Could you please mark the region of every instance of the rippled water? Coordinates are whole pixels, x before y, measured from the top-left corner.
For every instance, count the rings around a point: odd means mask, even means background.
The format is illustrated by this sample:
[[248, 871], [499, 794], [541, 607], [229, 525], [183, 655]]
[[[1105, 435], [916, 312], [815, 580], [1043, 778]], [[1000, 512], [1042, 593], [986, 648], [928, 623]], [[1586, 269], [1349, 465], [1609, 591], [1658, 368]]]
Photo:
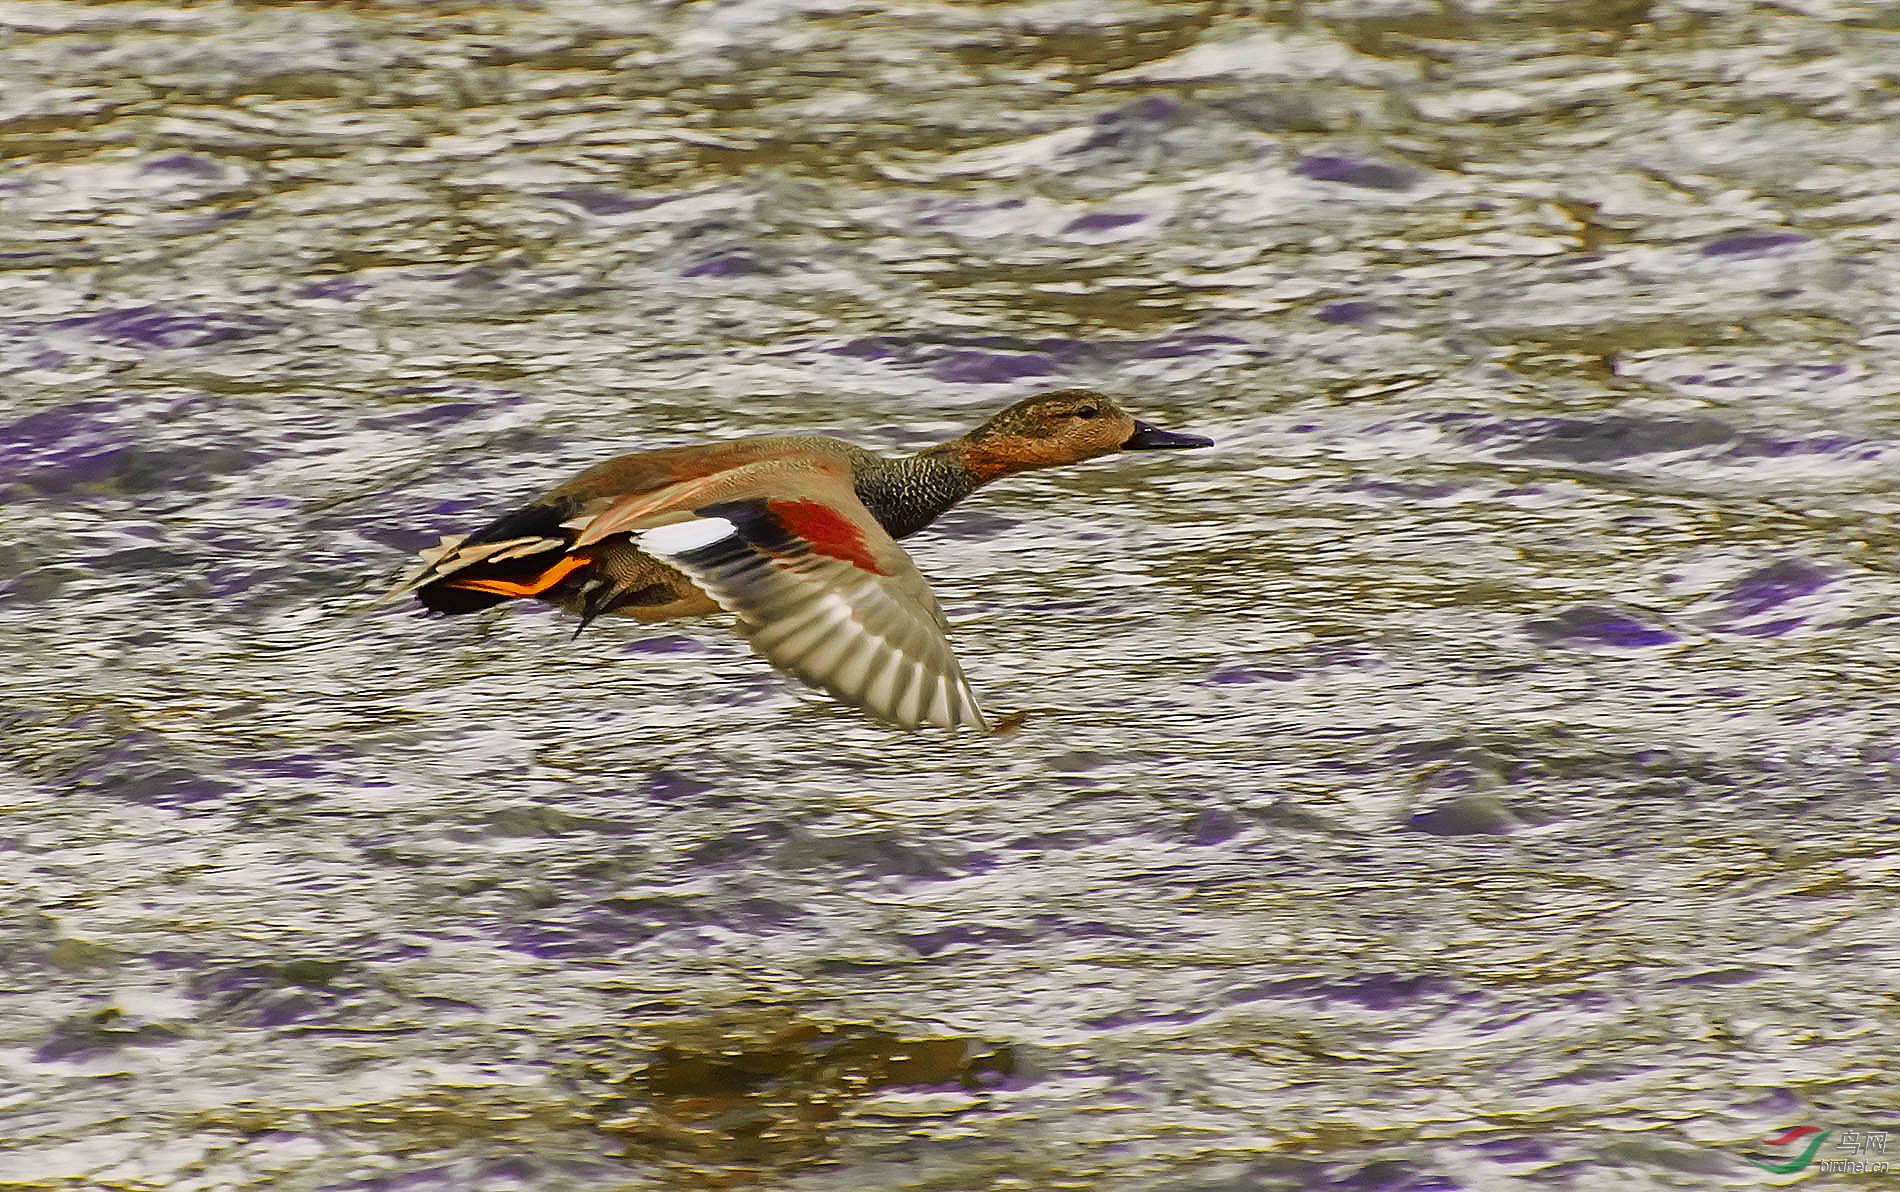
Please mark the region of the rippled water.
[[[1900, 341], [1900, 27], [1881, 6], [1655, 2], [1440, 6], [1359, 0], [1255, 8], [1098, 2], [906, 5], [744, 0], [660, 5], [8, 4], [0, 112], [0, 628], [5, 640], [0, 1179], [43, 1188], [1445, 1189], [1760, 1186], [1763, 1135], [1800, 1123], [1878, 1129], [1900, 1118], [1895, 579]], [[896, 450], [934, 442], [1038, 387], [1099, 385], [1157, 423], [1216, 436], [1215, 451], [1113, 459], [997, 485], [912, 544], [991, 710], [1034, 710], [1019, 734], [983, 740], [896, 734], [788, 684], [715, 625], [594, 627], [526, 608], [454, 621], [353, 613], [414, 551], [613, 451], [807, 426]]]

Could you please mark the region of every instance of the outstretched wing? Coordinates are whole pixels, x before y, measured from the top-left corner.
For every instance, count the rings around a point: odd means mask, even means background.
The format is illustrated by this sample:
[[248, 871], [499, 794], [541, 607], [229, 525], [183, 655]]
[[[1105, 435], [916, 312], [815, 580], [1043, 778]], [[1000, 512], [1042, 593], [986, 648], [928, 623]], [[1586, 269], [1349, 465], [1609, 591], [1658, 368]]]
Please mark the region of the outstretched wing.
[[649, 529], [637, 536], [642, 549], [682, 570], [738, 618], [740, 630], [757, 653], [776, 666], [885, 721], [910, 730], [921, 725], [988, 730], [988, 724], [946, 638], [944, 617], [915, 565], [858, 501], [848, 484], [829, 479], [800, 484], [800, 495], [718, 501], [692, 509], [695, 520]]

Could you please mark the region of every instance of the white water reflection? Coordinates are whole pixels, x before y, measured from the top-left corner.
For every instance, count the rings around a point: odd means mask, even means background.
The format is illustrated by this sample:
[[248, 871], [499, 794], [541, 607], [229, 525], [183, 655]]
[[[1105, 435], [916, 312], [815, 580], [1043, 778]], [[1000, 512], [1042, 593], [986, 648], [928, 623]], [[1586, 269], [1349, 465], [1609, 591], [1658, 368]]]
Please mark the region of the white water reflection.
[[[1698, 1188], [1760, 1177], [1736, 1155], [1790, 1122], [1879, 1120], [1878, 1070], [1892, 1052], [1893, 606], [1892, 34], [1868, 18], [1670, 5], [1526, 6], [1455, 18], [1386, 5], [1318, 5], [1282, 22], [1146, 5], [920, 6], [895, 19], [847, 6], [750, 4], [431, 9], [88, 6], [13, 12], [0, 187], [0, 493], [0, 615], [11, 665], [0, 788], [12, 993], [0, 1001], [0, 1177], [66, 1186], [568, 1188], [741, 1179], [772, 1187], [1451, 1188], [1512, 1181]], [[717, 627], [593, 627], [530, 609], [459, 621], [345, 615], [412, 552], [611, 452], [798, 426], [913, 450], [1038, 387], [1102, 386], [1144, 415], [1221, 441], [1193, 458], [1122, 458], [999, 484], [913, 543], [987, 702], [1035, 712], [1017, 736], [980, 741], [897, 735], [786, 684]]]

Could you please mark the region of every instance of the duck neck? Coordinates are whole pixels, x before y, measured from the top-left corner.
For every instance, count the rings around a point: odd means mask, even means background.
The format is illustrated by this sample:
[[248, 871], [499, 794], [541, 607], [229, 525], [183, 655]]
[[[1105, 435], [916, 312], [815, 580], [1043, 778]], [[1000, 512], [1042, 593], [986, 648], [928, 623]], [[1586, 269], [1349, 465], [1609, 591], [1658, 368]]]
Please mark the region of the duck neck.
[[902, 538], [924, 528], [977, 489], [983, 481], [963, 462], [960, 441], [951, 441], [910, 456], [893, 459], [873, 456], [854, 476], [854, 490], [869, 511], [894, 538]]

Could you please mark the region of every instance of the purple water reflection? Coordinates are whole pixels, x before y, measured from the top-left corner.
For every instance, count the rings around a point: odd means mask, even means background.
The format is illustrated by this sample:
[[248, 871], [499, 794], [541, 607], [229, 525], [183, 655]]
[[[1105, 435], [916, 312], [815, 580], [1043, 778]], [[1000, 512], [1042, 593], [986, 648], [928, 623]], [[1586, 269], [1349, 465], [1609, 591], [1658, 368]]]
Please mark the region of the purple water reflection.
[[1734, 235], [1722, 238], [1705, 245], [1702, 250], [1703, 255], [1713, 257], [1758, 255], [1778, 249], [1809, 243], [1810, 238], [1802, 233], [1788, 231], [1772, 231]]
[[368, 283], [354, 278], [339, 277], [323, 281], [307, 283], [295, 291], [296, 297], [303, 299], [317, 299], [339, 301], [348, 301], [371, 289]]
[[1477, 1149], [1496, 1162], [1514, 1164], [1540, 1164], [1550, 1162], [1554, 1154], [1547, 1144], [1540, 1139], [1523, 1137], [1506, 1137], [1486, 1140], [1477, 1144]]
[[1346, 1175], [1331, 1181], [1325, 1186], [1357, 1192], [1462, 1192], [1467, 1186], [1446, 1175], [1421, 1170], [1414, 1164], [1404, 1160], [1382, 1160], [1370, 1163]]
[[1066, 233], [1083, 233], [1109, 231], [1142, 222], [1148, 217], [1140, 214], [1116, 213], [1091, 213], [1075, 219], [1062, 230]]
[[0, 429], [0, 460], [21, 461], [82, 436], [102, 436], [115, 430], [126, 409], [122, 403], [102, 398], [89, 398], [26, 416]]
[[592, 216], [610, 217], [644, 211], [677, 199], [679, 195], [663, 195], [659, 196], [639, 195], [597, 187], [573, 187], [549, 192], [548, 197], [573, 204]]
[[1611, 414], [1597, 419], [1554, 418], [1548, 417], [1470, 422], [1458, 427], [1459, 436], [1474, 444], [1504, 441], [1513, 455], [1582, 463], [1605, 462], [1652, 454], [1688, 451], [1729, 443], [1737, 438], [1734, 428], [1715, 418]]
[[1606, 605], [1583, 605], [1565, 610], [1552, 617], [1526, 622], [1525, 631], [1535, 640], [1544, 645], [1597, 645], [1633, 649], [1667, 645], [1680, 640], [1677, 634], [1624, 611]]
[[1306, 157], [1295, 167], [1295, 174], [1318, 181], [1379, 190], [1400, 191], [1409, 189], [1417, 182], [1417, 175], [1412, 170], [1386, 163], [1336, 154], [1325, 154]]
[[764, 263], [756, 257], [742, 251], [730, 251], [712, 256], [685, 269], [681, 276], [692, 278], [703, 277], [721, 278], [730, 277], [767, 276], [779, 272], [778, 268]]
[[140, 174], [151, 175], [173, 174], [208, 179], [220, 179], [226, 175], [226, 166], [214, 159], [198, 154], [183, 152], [176, 152], [157, 157], [140, 166]]
[[167, 311], [155, 306], [141, 306], [54, 320], [45, 325], [51, 329], [79, 332], [98, 341], [154, 349], [202, 347], [268, 334], [281, 328], [277, 322], [256, 316], [213, 313], [195, 315]]
[[1834, 582], [1835, 576], [1828, 571], [1800, 559], [1786, 559], [1763, 567], [1739, 579], [1723, 597], [1731, 615], [1738, 617], [1754, 616], [1791, 601], [1812, 595]]
[[1449, 979], [1437, 976], [1374, 972], [1353, 978], [1341, 979], [1306, 977], [1240, 986], [1228, 991], [1222, 999], [1229, 1004], [1242, 1004], [1266, 1000], [1311, 1000], [1343, 1002], [1378, 1011], [1387, 1011], [1427, 1001], [1451, 1000], [1464, 1001], [1476, 999], [1479, 995]]
[[1314, 315], [1319, 321], [1334, 325], [1361, 325], [1369, 323], [1386, 310], [1384, 305], [1376, 302], [1351, 300], [1332, 303], [1320, 308]]
[[985, 352], [976, 350], [959, 350], [946, 353], [930, 366], [931, 375], [941, 381], [958, 384], [988, 384], [1005, 383], [1033, 377], [1055, 377], [1065, 370], [1047, 355]]
[[1084, 368], [1109, 367], [1131, 361], [1196, 357], [1247, 346], [1249, 341], [1226, 334], [1188, 333], [1169, 337], [1089, 340], [1050, 337], [1027, 339], [999, 336], [950, 336], [920, 339], [891, 336], [863, 336], [825, 347], [828, 353], [857, 359], [894, 361], [929, 368], [943, 380], [968, 379], [970, 383], [1016, 380], [1028, 377], [1065, 375]]

